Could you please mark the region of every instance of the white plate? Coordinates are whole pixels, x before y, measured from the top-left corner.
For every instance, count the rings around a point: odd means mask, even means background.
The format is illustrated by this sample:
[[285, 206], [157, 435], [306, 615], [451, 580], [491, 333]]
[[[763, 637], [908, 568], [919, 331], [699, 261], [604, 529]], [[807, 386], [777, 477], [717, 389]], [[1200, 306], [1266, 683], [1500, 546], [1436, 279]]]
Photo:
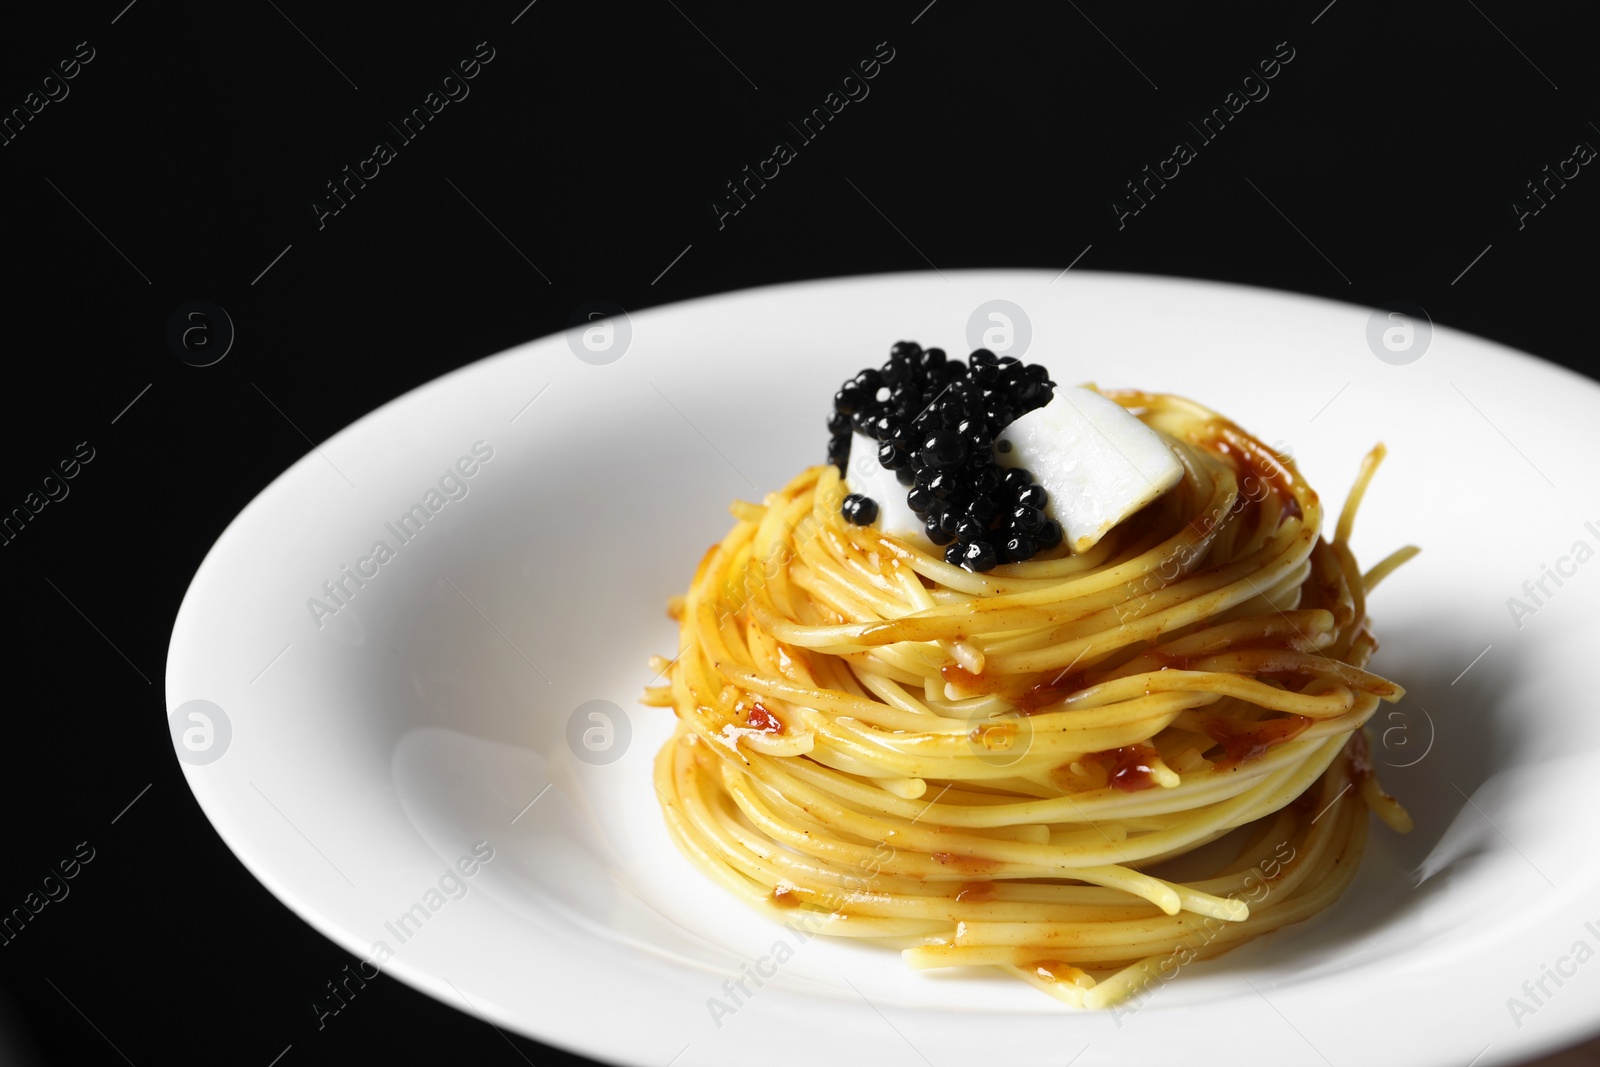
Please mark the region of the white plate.
[[[1368, 309], [1223, 285], [1078, 273], [978, 272], [881, 276], [761, 289], [647, 311], [588, 363], [558, 334], [474, 364], [399, 398], [328, 440], [265, 489], [217, 540], [185, 596], [171, 640], [165, 695], [199, 753], [178, 746], [190, 787], [225, 842], [273, 893], [324, 934], [363, 959], [385, 944], [387, 973], [493, 1023], [597, 1058], [639, 1064], [851, 1063], [1145, 1064], [1167, 1055], [1238, 1064], [1493, 1064], [1523, 1058], [1597, 1028], [1600, 981], [1600, 861], [1592, 844], [1600, 562], [1563, 559], [1578, 540], [1600, 549], [1600, 387], [1545, 363], [1441, 327], [1415, 362], [1385, 363], [1368, 346]], [[635, 704], [651, 653], [674, 653], [676, 633], [663, 608], [729, 524], [729, 500], [758, 497], [825, 455], [829, 401], [838, 383], [906, 337], [965, 353], [969, 315], [992, 298], [1013, 301], [1032, 321], [1028, 360], [1047, 363], [1057, 380], [1178, 392], [1224, 411], [1269, 442], [1285, 442], [1334, 508], [1374, 440], [1392, 450], [1364, 505], [1353, 544], [1367, 563], [1410, 541], [1425, 549], [1375, 595], [1379, 668], [1413, 694], [1374, 729], [1385, 782], [1416, 815], [1416, 832], [1402, 839], [1375, 823], [1359, 878], [1333, 911], [1182, 974], [1121, 1014], [1078, 1014], [1013, 979], [910, 972], [893, 951], [799, 936], [747, 912], [683, 861], [665, 836], [648, 770], [672, 713]], [[494, 452], [407, 545], [386, 528], [480, 440]], [[319, 629], [307, 602], [382, 539], [395, 553]], [[594, 700], [624, 708], [602, 765], [575, 757]], [[723, 985], [783, 942], [794, 954], [736, 1004]], [[1572, 572], [1519, 621], [1506, 604], [1546, 564]], [[494, 856], [465, 878], [441, 876], [481, 840]], [[182, 706], [198, 699], [223, 709], [211, 735]], [[404, 943], [396, 919], [419, 907]], [[738, 1010], [713, 1020], [712, 997]]]

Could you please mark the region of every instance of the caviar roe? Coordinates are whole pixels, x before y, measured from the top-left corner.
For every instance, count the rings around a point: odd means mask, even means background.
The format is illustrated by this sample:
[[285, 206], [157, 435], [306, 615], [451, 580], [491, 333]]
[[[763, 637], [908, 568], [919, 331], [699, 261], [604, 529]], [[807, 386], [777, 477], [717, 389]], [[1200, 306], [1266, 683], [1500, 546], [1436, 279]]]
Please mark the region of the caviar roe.
[[[834, 396], [828, 460], [846, 473], [855, 431], [879, 443], [877, 459], [906, 489], [908, 506], [922, 520], [929, 540], [945, 549], [946, 561], [980, 573], [1003, 563], [1021, 562], [1060, 544], [1060, 526], [1044, 514], [1049, 495], [1024, 468], [1000, 469], [993, 457], [995, 437], [1019, 416], [1050, 402], [1055, 385], [1042, 365], [1028, 365], [980, 347], [964, 361], [948, 359], [943, 350], [900, 340], [880, 368], [868, 368], [845, 382]], [[841, 514], [852, 523], [869, 526], [878, 517], [879, 503], [854, 492], [841, 504]]]

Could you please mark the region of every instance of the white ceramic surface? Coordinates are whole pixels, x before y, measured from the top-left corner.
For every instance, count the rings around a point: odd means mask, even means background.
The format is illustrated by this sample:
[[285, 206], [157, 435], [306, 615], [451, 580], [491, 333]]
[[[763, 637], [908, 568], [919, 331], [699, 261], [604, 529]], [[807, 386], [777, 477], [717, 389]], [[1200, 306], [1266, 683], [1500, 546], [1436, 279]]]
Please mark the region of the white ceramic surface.
[[[193, 579], [173, 628], [166, 681], [169, 716], [194, 699], [221, 707], [232, 736], [183, 769], [202, 808], [239, 859], [283, 902], [339, 945], [445, 1002], [559, 1046], [625, 1064], [1065, 1064], [1154, 1063], [1159, 1055], [1235, 1064], [1427, 1065], [1511, 1063], [1600, 1027], [1600, 963], [1572, 949], [1600, 950], [1600, 859], [1591, 841], [1600, 714], [1591, 675], [1600, 645], [1600, 561], [1563, 559], [1579, 539], [1600, 550], [1600, 387], [1543, 362], [1441, 327], [1420, 360], [1395, 366], [1368, 348], [1369, 309], [1230, 286], [1072, 271], [887, 275], [755, 290], [638, 313], [622, 357], [596, 366], [555, 335], [481, 361], [394, 400], [318, 446], [264, 490], [222, 534]], [[893, 951], [800, 936], [746, 912], [681, 860], [664, 833], [648, 772], [672, 714], [636, 704], [650, 654], [676, 652], [665, 604], [728, 525], [731, 498], [758, 498], [825, 454], [829, 399], [840, 381], [905, 337], [964, 353], [969, 315], [996, 297], [1023, 307], [1032, 324], [1027, 360], [1047, 363], [1057, 380], [1178, 392], [1222, 410], [1269, 442], [1284, 442], [1334, 510], [1374, 440], [1391, 448], [1358, 521], [1353, 547], [1368, 564], [1408, 541], [1425, 550], [1378, 591], [1371, 606], [1382, 645], [1375, 667], [1412, 691], [1394, 715], [1373, 721], [1382, 778], [1417, 817], [1409, 838], [1374, 825], [1360, 876], [1335, 910], [1211, 962], [1192, 966], [1124, 1013], [1078, 1014], [1012, 979], [908, 971]], [[494, 452], [408, 544], [387, 529], [480, 440]], [[711, 1000], [783, 941], [793, 954], [730, 1014], [714, 1019]], [[344, 566], [375, 571], [322, 626], [307, 605]], [[623, 708], [603, 764], [570, 737], [603, 725], [580, 706], [599, 699]], [[1569, 573], [1530, 614], [1515, 620], [1506, 601], [1558, 563]], [[494, 855], [466, 877], [445, 874], [478, 843]], [[387, 563], [360, 563], [380, 538], [395, 552]]]

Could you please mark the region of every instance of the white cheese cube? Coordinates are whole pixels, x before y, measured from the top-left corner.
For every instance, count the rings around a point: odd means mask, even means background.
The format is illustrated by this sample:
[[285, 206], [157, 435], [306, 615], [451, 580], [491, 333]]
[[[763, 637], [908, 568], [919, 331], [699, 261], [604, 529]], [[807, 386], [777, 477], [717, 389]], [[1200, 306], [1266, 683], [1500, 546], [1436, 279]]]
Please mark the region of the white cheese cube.
[[996, 436], [995, 459], [1001, 467], [1024, 467], [1049, 494], [1046, 513], [1060, 524], [1065, 541], [1074, 553], [1086, 552], [1116, 525], [1145, 506], [1181, 480], [1183, 469], [1172, 449], [1157, 433], [1116, 402], [1092, 390], [1079, 387], [1057, 388], [1051, 402], [1018, 418]]

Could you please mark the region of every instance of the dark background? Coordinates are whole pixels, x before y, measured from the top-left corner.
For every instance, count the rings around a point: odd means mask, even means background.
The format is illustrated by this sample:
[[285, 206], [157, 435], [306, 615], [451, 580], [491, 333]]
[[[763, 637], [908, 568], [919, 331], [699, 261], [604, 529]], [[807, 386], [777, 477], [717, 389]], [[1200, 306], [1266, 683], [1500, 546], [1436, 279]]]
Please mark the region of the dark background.
[[[380, 977], [320, 1030], [307, 1002], [350, 959], [275, 900], [221, 844], [186, 789], [165, 728], [161, 679], [169, 629], [191, 574], [226, 523], [307, 448], [388, 399], [477, 358], [562, 328], [579, 303], [604, 298], [630, 310], [732, 289], [830, 275], [993, 266], [1122, 271], [1235, 281], [1374, 305], [1408, 299], [1434, 319], [1588, 372], [1600, 179], [1586, 166], [1520, 226], [1512, 201], [1583, 139], [1600, 146], [1592, 27], [1571, 6], [1472, 0], [1415, 7], [1354, 0], [1157, 7], [1084, 0], [1057, 6], [909, 0], [870, 5], [754, 5], [723, 0], [510, 1], [419, 8], [256, 0], [232, 4], [99, 0], [8, 18], [0, 54], [0, 115], [9, 113], [85, 40], [94, 58], [0, 150], [7, 347], [0, 510], [9, 511], [83, 440], [96, 459], [0, 553], [10, 624], [1, 911], [9, 911], [84, 840], [96, 851], [70, 887], [0, 950], [0, 1029], [48, 1063], [205, 1061], [293, 1066], [445, 1055], [509, 1064], [549, 1051]], [[894, 51], [869, 88], [737, 215], [719, 222], [711, 203], [882, 42]], [[224, 307], [237, 333], [225, 360], [190, 367], [167, 342], [168, 317], [196, 297]], [[411, 144], [386, 129], [483, 41], [494, 57]], [[1282, 42], [1295, 56], [1211, 145], [1188, 130]], [[1201, 150], [1138, 215], [1119, 220], [1111, 202], [1182, 137]], [[382, 138], [397, 143], [397, 157], [321, 226], [310, 203]], [[760, 357], [761, 336], [723, 338], [732, 355]]]

